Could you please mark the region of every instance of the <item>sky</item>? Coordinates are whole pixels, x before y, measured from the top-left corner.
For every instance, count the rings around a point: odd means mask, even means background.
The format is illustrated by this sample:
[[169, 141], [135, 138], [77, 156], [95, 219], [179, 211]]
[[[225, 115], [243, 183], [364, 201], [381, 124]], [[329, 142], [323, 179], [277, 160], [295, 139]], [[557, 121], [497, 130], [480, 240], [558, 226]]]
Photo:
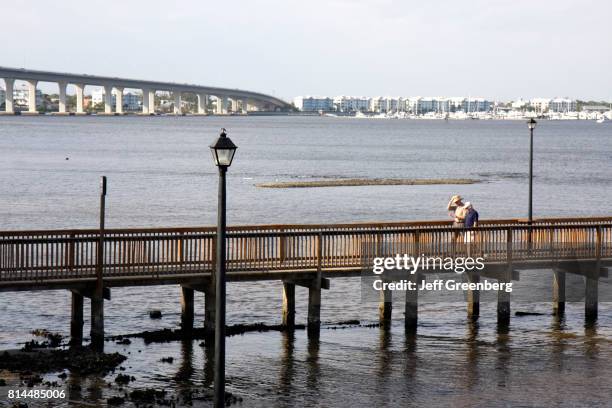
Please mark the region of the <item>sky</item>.
[[569, 97], [581, 99], [612, 99], [612, 2], [605, 0], [442, 0], [438, 1], [350, 0], [247, 0], [216, 1], [98, 0], [16, 0], [0, 2], [4, 37], [0, 53], [1, 66], [200, 84], [259, 91], [289, 100], [298, 95], [429, 96], [471, 96], [502, 100], [537, 97]]

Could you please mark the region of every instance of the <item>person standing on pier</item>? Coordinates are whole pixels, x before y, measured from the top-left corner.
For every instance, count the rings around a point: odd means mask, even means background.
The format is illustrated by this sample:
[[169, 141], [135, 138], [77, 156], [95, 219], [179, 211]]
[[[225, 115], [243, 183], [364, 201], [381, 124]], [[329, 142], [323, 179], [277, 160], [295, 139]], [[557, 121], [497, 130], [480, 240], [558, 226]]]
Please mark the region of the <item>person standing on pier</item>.
[[466, 210], [463, 202], [462, 201], [463, 198], [459, 195], [455, 195], [451, 197], [451, 198], [447, 206], [447, 210], [449, 211], [449, 215], [454, 219], [453, 227], [458, 228], [463, 228], [465, 225], [465, 214]]
[[[464, 204], [465, 214], [465, 227], [470, 229], [478, 226], [478, 222], [479, 216], [478, 212], [474, 209], [472, 204], [469, 201]], [[467, 252], [468, 256], [471, 256], [471, 243], [475, 241], [475, 231], [471, 230], [465, 231], [464, 240], [467, 246]]]
[[[452, 227], [457, 229], [460, 228], [464, 228], [465, 212], [464, 204], [460, 195], [453, 195], [450, 200], [447, 206], [447, 210], [449, 211], [449, 216], [453, 218], [453, 222]], [[457, 248], [457, 244], [460, 240], [461, 234], [459, 230], [455, 230], [453, 234], [452, 245], [452, 253], [456, 255]]]

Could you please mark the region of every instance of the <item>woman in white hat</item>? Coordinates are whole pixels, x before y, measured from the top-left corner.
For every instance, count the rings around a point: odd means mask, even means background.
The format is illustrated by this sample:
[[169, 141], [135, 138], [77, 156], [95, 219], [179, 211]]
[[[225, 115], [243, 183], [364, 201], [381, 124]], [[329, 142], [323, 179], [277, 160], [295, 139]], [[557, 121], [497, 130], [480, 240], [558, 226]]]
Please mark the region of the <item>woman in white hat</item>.
[[463, 228], [465, 220], [466, 210], [462, 201], [463, 198], [459, 195], [455, 195], [451, 197], [451, 198], [447, 206], [447, 210], [449, 211], [449, 215], [454, 219], [453, 227], [459, 228]]

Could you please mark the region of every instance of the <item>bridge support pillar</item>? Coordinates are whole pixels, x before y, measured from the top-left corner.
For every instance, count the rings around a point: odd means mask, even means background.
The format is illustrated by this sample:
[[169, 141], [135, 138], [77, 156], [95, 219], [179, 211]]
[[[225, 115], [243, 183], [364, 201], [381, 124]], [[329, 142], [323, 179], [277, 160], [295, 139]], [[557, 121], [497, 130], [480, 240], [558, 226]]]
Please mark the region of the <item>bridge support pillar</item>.
[[76, 93], [76, 113], [79, 114], [83, 114], [84, 112], [83, 106], [84, 92], [84, 85], [82, 84], [74, 84]]
[[[510, 304], [510, 293], [502, 289], [498, 291], [497, 316], [498, 325], [503, 326], [508, 326], [510, 322], [510, 315], [511, 311]], [[511, 269], [506, 272], [506, 276], [498, 280], [501, 283], [507, 283], [512, 281], [512, 271]]]
[[[380, 292], [379, 313], [379, 319], [381, 326], [389, 326], [391, 322], [392, 316], [392, 291], [387, 289]], [[384, 283], [388, 283], [388, 280], [383, 280]]]
[[553, 272], [553, 314], [557, 316], [563, 315], [565, 311], [565, 298], [566, 280], [566, 276], [565, 272], [556, 268]]
[[112, 91], [113, 87], [109, 85], [105, 85], [104, 88], [105, 92], [104, 97], [105, 113], [107, 114], [111, 114], [112, 112]]
[[65, 113], [67, 112], [66, 105], [66, 95], [67, 83], [65, 82], [58, 82], [59, 93], [59, 97], [58, 112], [61, 113]]
[[[467, 315], [469, 319], [476, 320], [478, 319], [480, 311], [480, 292], [477, 290], [468, 290], [466, 294], [467, 298]], [[467, 279], [469, 283], [474, 283], [478, 284], [480, 280], [479, 274], [471, 272], [466, 273]]]
[[94, 348], [98, 350], [103, 349], [104, 339], [104, 297], [98, 296], [94, 293], [91, 297], [91, 328], [90, 332], [91, 338], [91, 343]]
[[295, 322], [295, 284], [288, 282], [283, 282], [283, 292], [282, 315], [282, 325], [288, 328], [294, 328]]
[[216, 112], [216, 114], [221, 115], [227, 113], [227, 106], [228, 98], [226, 97], [217, 97]]
[[72, 298], [71, 303], [71, 318], [70, 331], [71, 337], [70, 344], [73, 346], [81, 346], [83, 338], [83, 327], [84, 323], [83, 314], [84, 297], [80, 294], [73, 291], [71, 293]]
[[596, 269], [585, 274], [585, 319], [588, 323], [597, 320], [598, 314], [598, 288], [599, 267], [595, 268]]
[[190, 332], [193, 328], [194, 318], [194, 290], [183, 286], [181, 286], [181, 297], [180, 301], [181, 305], [181, 326], [182, 330], [186, 332]]
[[320, 328], [320, 319], [321, 297], [321, 281], [320, 274], [317, 274], [317, 278], [313, 279], [308, 289], [309, 290], [308, 305], [308, 310], [307, 327], [309, 335], [318, 335]]
[[175, 91], [174, 94], [175, 101], [174, 102], [174, 114], [176, 115], [180, 115], [182, 114], [181, 103], [181, 92]]
[[13, 94], [14, 90], [14, 79], [12, 78], [4, 78], [5, 86], [5, 112], [10, 113], [14, 113], [14, 102], [13, 104], [14, 96]]
[[238, 112], [238, 101], [236, 98], [232, 98], [231, 101], [231, 110], [233, 114], [239, 113]]
[[420, 282], [419, 276], [418, 273], [411, 274], [408, 280], [415, 283], [417, 287], [413, 290], [406, 290], [405, 309], [405, 330], [411, 332], [415, 332], [417, 328], [418, 322], [418, 286]]
[[216, 297], [215, 286], [213, 281], [212, 281], [204, 286], [205, 302], [205, 313], [204, 328], [214, 332], [215, 326], [216, 307], [215, 309]]
[[36, 105], [36, 90], [37, 82], [39, 81], [33, 80], [29, 80], [27, 81], [28, 85], [28, 112], [31, 113], [35, 113], [37, 112]]
[[120, 87], [115, 87], [116, 92], [115, 97], [116, 97], [115, 106], [115, 111], [118, 115], [123, 113], [123, 94], [124, 88]]
[[198, 98], [197, 113], [202, 115], [207, 113], [208, 103], [208, 96], [205, 94], [198, 94], [197, 97]]
[[246, 115], [247, 113], [248, 115], [248, 103], [247, 99], [243, 99], [241, 102], [241, 112]]
[[155, 93], [151, 90], [143, 87], [142, 92], [142, 114], [154, 114], [155, 112], [154, 97]]

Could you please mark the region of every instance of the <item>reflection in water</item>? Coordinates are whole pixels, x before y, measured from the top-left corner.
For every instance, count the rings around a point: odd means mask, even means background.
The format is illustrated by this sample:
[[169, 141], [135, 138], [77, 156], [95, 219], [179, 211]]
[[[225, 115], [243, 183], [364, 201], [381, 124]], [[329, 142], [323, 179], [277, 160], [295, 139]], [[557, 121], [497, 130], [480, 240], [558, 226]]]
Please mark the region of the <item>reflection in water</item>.
[[379, 401], [381, 405], [387, 405], [391, 397], [392, 393], [388, 386], [392, 385], [388, 381], [388, 379], [391, 375], [392, 349], [392, 343], [391, 324], [380, 325], [379, 338], [379, 362], [376, 374], [377, 389], [380, 390], [381, 397], [380, 397]]
[[597, 328], [597, 322], [590, 322], [586, 321], [584, 326], [585, 332], [585, 338], [584, 342], [585, 348], [585, 353], [587, 357], [593, 358], [597, 356], [600, 350], [598, 338]]
[[552, 349], [552, 360], [556, 366], [560, 370], [564, 370], [564, 352], [567, 347], [564, 332], [566, 328], [565, 313], [554, 314], [551, 325]]
[[209, 339], [204, 341], [204, 370], [203, 385], [206, 387], [212, 387], [214, 383], [214, 341]]
[[280, 371], [279, 386], [281, 394], [286, 395], [290, 395], [292, 388], [292, 384], [294, 376], [294, 359], [295, 337], [295, 332], [292, 330], [282, 331], [282, 353], [280, 365]]
[[509, 345], [510, 341], [510, 325], [503, 323], [497, 325], [497, 359], [495, 367], [495, 372], [497, 375], [497, 384], [501, 387], [506, 387], [506, 383], [509, 378], [509, 367], [511, 352]]
[[466, 374], [466, 385], [469, 390], [478, 384], [478, 379], [479, 375], [478, 370], [479, 347], [483, 347], [479, 343], [478, 339], [479, 325], [478, 320], [470, 318], [468, 319], [466, 345], [467, 345], [466, 362], [467, 369], [465, 370]]
[[306, 385], [309, 390], [314, 391], [318, 391], [320, 374], [319, 355], [320, 341], [318, 336], [308, 335], [307, 356], [307, 378]]
[[67, 384], [68, 388], [67, 395], [69, 401], [82, 401], [82, 392], [83, 382], [82, 377], [76, 374], [71, 371], [68, 378]]
[[179, 384], [180, 387], [189, 386], [192, 382], [191, 380], [194, 373], [193, 362], [193, 340], [183, 340], [181, 343], [181, 363], [177, 372], [174, 378]]
[[87, 388], [88, 393], [84, 400], [91, 401], [97, 401], [101, 400], [103, 396], [102, 393], [103, 388], [105, 388], [106, 384], [103, 378], [97, 376], [93, 376], [89, 378], [89, 384]]
[[392, 353], [390, 349], [391, 345], [391, 339], [392, 337], [390, 325], [381, 325], [379, 335], [380, 363], [378, 369], [378, 375], [380, 379], [386, 378], [389, 374], [390, 362], [392, 357]]

